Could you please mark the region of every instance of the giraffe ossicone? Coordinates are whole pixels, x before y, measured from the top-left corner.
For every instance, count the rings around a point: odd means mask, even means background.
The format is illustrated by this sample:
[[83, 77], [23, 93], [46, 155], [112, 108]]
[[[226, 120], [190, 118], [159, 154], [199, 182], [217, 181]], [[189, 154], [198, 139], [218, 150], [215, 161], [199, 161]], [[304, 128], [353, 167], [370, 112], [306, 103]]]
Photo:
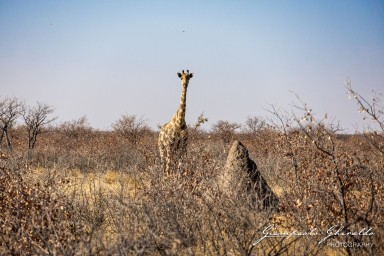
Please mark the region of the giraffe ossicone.
[[190, 73], [188, 69], [186, 72], [182, 69], [182, 73], [176, 73], [181, 80], [182, 84], [182, 90], [179, 107], [177, 111], [171, 119], [171, 121], [162, 126], [159, 135], [158, 141], [158, 145], [162, 166], [162, 167], [167, 174], [170, 174], [177, 169], [180, 169], [182, 163], [186, 155], [187, 151], [188, 136], [187, 127], [185, 119], [186, 107], [186, 97], [189, 80], [193, 77], [193, 73]]

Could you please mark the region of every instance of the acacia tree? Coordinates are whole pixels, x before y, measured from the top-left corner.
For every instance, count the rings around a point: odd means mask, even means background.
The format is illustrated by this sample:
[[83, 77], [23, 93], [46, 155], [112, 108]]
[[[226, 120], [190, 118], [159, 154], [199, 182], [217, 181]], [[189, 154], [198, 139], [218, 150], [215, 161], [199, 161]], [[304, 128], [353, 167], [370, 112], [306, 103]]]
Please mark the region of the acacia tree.
[[32, 150], [35, 146], [37, 140], [37, 136], [44, 132], [43, 128], [50, 123], [54, 121], [58, 117], [53, 117], [49, 118], [49, 116], [55, 111], [51, 106], [38, 102], [37, 101], [37, 105], [33, 107], [29, 107], [23, 111], [22, 115], [24, 119], [28, 133], [28, 148]]
[[1, 132], [0, 141], [0, 145], [1, 147], [4, 137], [6, 140], [6, 144], [7, 142], [8, 149], [12, 150], [12, 146], [9, 133], [11, 128], [12, 128], [15, 123], [16, 120], [24, 109], [24, 106], [22, 102], [18, 99], [14, 97], [15, 98], [6, 98], [0, 99], [0, 126]]

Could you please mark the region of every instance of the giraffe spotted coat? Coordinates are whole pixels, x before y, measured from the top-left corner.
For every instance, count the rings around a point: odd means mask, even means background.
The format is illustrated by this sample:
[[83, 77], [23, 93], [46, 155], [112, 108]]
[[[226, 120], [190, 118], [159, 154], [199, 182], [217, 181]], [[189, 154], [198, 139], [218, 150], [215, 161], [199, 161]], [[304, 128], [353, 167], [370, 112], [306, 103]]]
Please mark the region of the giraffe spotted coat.
[[180, 169], [181, 164], [186, 155], [187, 148], [188, 136], [187, 126], [185, 121], [186, 105], [186, 98], [187, 88], [190, 80], [194, 75], [188, 71], [185, 73], [183, 69], [182, 73], [177, 73], [182, 82], [182, 92], [179, 107], [177, 111], [170, 121], [161, 127], [158, 140], [158, 145], [162, 166], [164, 170], [167, 174], [170, 174], [177, 169]]

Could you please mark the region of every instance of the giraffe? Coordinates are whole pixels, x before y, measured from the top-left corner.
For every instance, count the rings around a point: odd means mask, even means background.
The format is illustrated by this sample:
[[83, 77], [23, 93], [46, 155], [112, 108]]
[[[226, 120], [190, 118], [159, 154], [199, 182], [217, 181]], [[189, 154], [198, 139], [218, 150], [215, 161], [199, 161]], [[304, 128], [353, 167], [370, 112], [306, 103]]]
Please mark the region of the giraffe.
[[193, 77], [193, 73], [189, 73], [189, 69], [185, 73], [183, 69], [181, 73], [177, 73], [182, 82], [182, 90], [179, 107], [176, 113], [172, 117], [171, 121], [162, 126], [159, 135], [158, 141], [158, 145], [162, 166], [165, 171], [168, 175], [172, 173], [175, 169], [180, 167], [182, 161], [186, 154], [186, 150], [188, 137], [187, 126], [185, 121], [186, 105], [186, 96], [189, 80]]

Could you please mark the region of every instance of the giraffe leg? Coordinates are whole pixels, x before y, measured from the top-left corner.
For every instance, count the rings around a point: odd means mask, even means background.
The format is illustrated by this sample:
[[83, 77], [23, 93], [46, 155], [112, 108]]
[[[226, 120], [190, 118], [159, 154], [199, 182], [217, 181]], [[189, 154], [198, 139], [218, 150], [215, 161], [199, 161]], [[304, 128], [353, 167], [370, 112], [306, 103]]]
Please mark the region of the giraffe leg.
[[173, 168], [172, 163], [172, 159], [169, 157], [167, 157], [166, 160], [166, 165], [165, 170], [167, 175], [171, 175], [172, 173], [172, 166]]
[[165, 159], [164, 149], [160, 146], [159, 147], [160, 159], [160, 163], [162, 170], [165, 170], [165, 165], [166, 167], [165, 162], [166, 162]]
[[164, 143], [164, 134], [163, 130], [161, 130], [159, 135], [158, 142], [158, 146], [160, 158], [160, 162], [162, 170], [165, 171], [166, 171], [166, 169], [167, 163], [166, 165], [167, 152], [166, 147]]
[[176, 158], [177, 164], [177, 168], [180, 174], [184, 174], [183, 173], [185, 170], [182, 169], [186, 166], [182, 164], [185, 163], [187, 154], [187, 132], [185, 131], [183, 131], [181, 135], [183, 135], [182, 136], [179, 142], [177, 156], [177, 160]]

